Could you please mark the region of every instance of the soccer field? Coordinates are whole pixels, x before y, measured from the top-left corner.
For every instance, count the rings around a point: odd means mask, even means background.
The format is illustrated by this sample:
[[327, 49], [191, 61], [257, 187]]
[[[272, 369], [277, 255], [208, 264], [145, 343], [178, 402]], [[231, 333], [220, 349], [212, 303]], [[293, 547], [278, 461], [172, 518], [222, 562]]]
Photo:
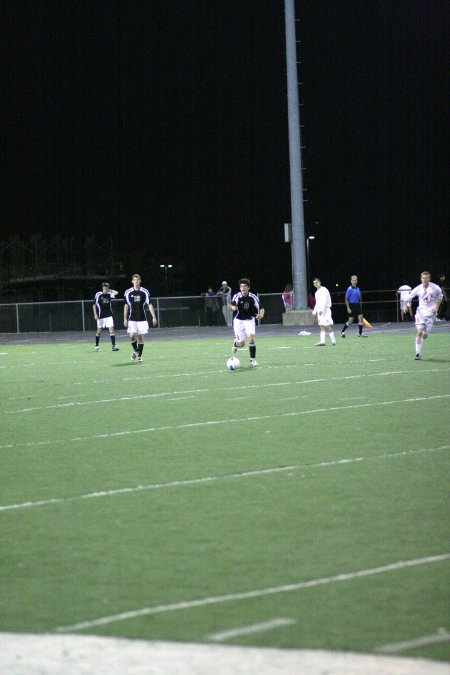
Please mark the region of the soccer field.
[[248, 368], [248, 348], [238, 352], [242, 368], [230, 373], [225, 365], [231, 349], [230, 329], [158, 329], [146, 340], [142, 363], [131, 362], [125, 334], [118, 336], [119, 352], [112, 352], [108, 337], [102, 336], [100, 353], [94, 352], [92, 336], [3, 336], [0, 341], [2, 487], [0, 502], [2, 577], [1, 632], [94, 635], [139, 639], [293, 649], [338, 650], [450, 661], [448, 573], [450, 556], [448, 498], [450, 330], [442, 323], [424, 344], [422, 362], [414, 361], [414, 327], [395, 324], [369, 330], [367, 339], [358, 339], [350, 329], [335, 347], [316, 348], [317, 332], [301, 338], [295, 329], [263, 325], [256, 336], [258, 368]]

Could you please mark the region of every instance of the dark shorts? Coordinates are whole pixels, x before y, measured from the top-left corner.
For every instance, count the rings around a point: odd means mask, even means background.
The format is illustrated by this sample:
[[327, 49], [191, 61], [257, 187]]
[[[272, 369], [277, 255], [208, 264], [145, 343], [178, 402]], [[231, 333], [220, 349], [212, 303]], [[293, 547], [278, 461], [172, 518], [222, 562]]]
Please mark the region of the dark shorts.
[[347, 315], [350, 317], [350, 316], [357, 320], [358, 316], [362, 314], [362, 304], [360, 303], [349, 303], [351, 313]]

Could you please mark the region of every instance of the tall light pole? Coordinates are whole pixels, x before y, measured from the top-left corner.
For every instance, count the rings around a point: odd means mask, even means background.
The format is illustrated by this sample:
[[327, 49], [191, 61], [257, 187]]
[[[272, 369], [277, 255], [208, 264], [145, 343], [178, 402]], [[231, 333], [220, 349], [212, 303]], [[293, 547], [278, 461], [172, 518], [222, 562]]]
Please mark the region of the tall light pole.
[[294, 288], [294, 310], [307, 309], [307, 298], [304, 219], [301, 144], [300, 121], [298, 87], [297, 64], [295, 20], [295, 11], [294, 0], [285, 0], [286, 59], [287, 65], [287, 87], [289, 146], [291, 203], [292, 238], [291, 243], [293, 284]]
[[163, 269], [164, 269], [165, 283], [165, 292], [167, 296], [168, 288], [168, 269], [173, 267], [173, 265], [171, 264], [160, 264], [160, 268]]
[[307, 286], [310, 282], [310, 241], [315, 239], [315, 235], [309, 235], [306, 239], [306, 258], [307, 280]]

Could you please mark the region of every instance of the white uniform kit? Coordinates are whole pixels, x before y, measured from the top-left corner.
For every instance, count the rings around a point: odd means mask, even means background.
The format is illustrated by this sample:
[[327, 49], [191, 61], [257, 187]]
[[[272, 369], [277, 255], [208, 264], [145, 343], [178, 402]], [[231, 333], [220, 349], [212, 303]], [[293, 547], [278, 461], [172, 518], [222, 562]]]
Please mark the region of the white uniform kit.
[[436, 318], [436, 314], [433, 310], [438, 302], [442, 299], [443, 295], [440, 287], [432, 282], [430, 282], [426, 288], [421, 284], [417, 286], [409, 293], [408, 302], [417, 297], [419, 302], [415, 317], [415, 322], [417, 327], [421, 326], [425, 326], [425, 332], [428, 334], [431, 330]]
[[313, 310], [313, 314], [317, 316], [319, 325], [323, 325], [330, 326], [334, 325], [332, 317], [331, 310], [332, 303], [330, 294], [327, 288], [322, 286], [316, 290], [315, 294], [315, 298], [316, 302]]

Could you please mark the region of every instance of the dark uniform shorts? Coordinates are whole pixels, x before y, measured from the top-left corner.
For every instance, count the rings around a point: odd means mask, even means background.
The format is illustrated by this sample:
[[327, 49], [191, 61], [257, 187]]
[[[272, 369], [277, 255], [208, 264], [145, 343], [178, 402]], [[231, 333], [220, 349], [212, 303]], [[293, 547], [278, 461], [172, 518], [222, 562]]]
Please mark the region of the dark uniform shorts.
[[362, 304], [360, 303], [349, 303], [351, 313], [347, 315], [352, 317], [357, 320], [358, 316], [362, 314]]

